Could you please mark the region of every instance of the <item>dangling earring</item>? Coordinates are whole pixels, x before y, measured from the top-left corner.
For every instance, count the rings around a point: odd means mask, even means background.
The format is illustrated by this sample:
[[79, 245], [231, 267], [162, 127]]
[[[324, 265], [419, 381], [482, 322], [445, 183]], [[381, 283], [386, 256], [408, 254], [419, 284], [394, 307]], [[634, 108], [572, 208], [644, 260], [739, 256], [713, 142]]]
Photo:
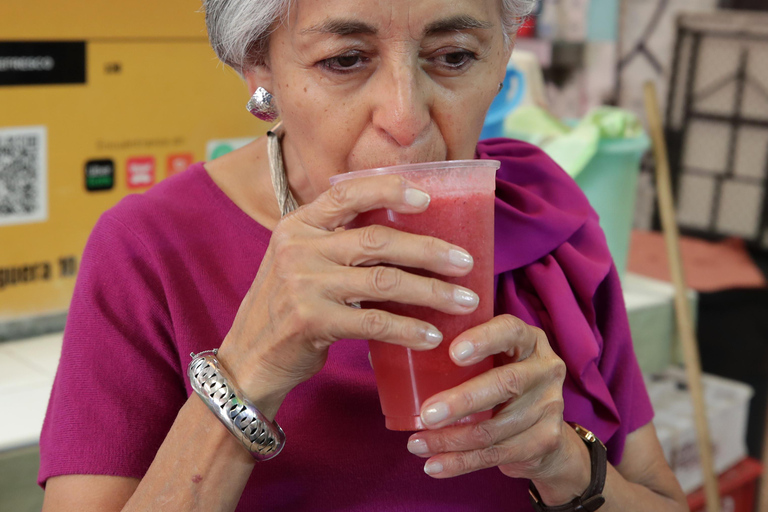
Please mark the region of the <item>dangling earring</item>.
[[500, 84], [499, 82], [499, 86], [498, 89], [497, 94], [501, 92], [503, 88], [504, 85], [502, 81]]
[[248, 102], [246, 108], [250, 113], [261, 120], [268, 122], [274, 121], [278, 116], [278, 111], [272, 94], [262, 87], [258, 87]]

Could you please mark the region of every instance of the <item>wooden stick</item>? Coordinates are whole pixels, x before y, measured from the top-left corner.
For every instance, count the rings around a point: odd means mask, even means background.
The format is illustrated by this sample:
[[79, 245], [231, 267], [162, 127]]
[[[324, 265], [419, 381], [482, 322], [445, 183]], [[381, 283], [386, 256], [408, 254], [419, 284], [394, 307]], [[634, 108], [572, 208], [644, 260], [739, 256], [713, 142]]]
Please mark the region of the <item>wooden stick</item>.
[[757, 512], [768, 512], [768, 412], [765, 416], [765, 420], [763, 437], [762, 456], [761, 461], [763, 465], [763, 472], [761, 476], [760, 483]]
[[644, 87], [645, 108], [653, 145], [659, 206], [671, 274], [675, 292], [675, 309], [678, 331], [682, 345], [688, 385], [693, 404], [697, 441], [704, 480], [707, 512], [720, 512], [720, 502], [717, 478], [715, 473], [702, 383], [699, 353], [692, 316], [687, 295], [679, 244], [679, 236], [674, 207], [668, 158], [655, 87], [652, 82], [647, 82]]

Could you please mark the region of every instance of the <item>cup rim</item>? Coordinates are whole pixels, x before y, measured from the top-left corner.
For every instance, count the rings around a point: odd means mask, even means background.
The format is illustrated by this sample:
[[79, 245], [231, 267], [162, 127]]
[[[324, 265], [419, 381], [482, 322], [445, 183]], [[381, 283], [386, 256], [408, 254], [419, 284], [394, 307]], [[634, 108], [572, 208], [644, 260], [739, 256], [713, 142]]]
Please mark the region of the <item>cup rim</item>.
[[349, 172], [332, 176], [330, 180], [331, 185], [351, 179], [387, 174], [393, 174], [417, 171], [431, 170], [438, 166], [442, 169], [452, 169], [470, 167], [485, 167], [489, 169], [497, 170], [501, 167], [501, 162], [497, 160], [487, 159], [472, 159], [470, 160], [461, 160], [439, 161], [410, 164], [402, 164], [393, 166], [381, 167]]

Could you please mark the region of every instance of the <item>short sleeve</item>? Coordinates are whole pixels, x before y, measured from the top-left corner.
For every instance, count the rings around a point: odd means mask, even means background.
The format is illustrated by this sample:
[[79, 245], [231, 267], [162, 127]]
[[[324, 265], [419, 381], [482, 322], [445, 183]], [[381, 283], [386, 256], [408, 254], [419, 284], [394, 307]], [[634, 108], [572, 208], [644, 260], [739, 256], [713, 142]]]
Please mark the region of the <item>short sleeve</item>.
[[605, 246], [599, 241], [596, 223], [582, 229], [552, 253], [521, 269], [500, 276], [497, 312], [508, 312], [533, 325], [541, 327], [547, 334], [550, 345], [566, 364], [567, 373], [563, 388], [564, 418], [582, 425], [595, 433], [607, 445], [609, 462], [617, 465], [621, 460], [627, 435], [652, 420], [653, 413], [635, 354], [618, 275]]
[[161, 272], [150, 249], [110, 211], [100, 218], [90, 236], [84, 252], [66, 324], [62, 352], [40, 439], [41, 463], [38, 480], [42, 486], [49, 477], [68, 474], [90, 474], [143, 477], [187, 397], [162, 284]]
[[603, 339], [601, 355], [598, 366], [609, 390], [621, 421], [615, 435], [606, 444], [614, 455], [611, 463], [619, 464], [627, 435], [650, 422], [653, 418], [653, 409], [635, 353], [620, 281], [616, 268], [612, 265], [610, 272], [595, 292], [594, 301], [596, 316], [596, 325]]

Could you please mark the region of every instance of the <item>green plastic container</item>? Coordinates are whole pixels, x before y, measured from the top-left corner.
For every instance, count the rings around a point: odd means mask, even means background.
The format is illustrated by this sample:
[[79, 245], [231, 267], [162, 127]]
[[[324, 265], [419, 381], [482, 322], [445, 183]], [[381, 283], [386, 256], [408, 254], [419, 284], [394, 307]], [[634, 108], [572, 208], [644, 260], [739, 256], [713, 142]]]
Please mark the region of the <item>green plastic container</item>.
[[636, 192], [641, 160], [650, 145], [649, 139], [645, 134], [631, 139], [601, 139], [596, 154], [583, 170], [574, 178], [587, 197], [600, 218], [600, 225], [605, 233], [609, 249], [622, 279], [626, 271], [629, 245], [634, 215]]

